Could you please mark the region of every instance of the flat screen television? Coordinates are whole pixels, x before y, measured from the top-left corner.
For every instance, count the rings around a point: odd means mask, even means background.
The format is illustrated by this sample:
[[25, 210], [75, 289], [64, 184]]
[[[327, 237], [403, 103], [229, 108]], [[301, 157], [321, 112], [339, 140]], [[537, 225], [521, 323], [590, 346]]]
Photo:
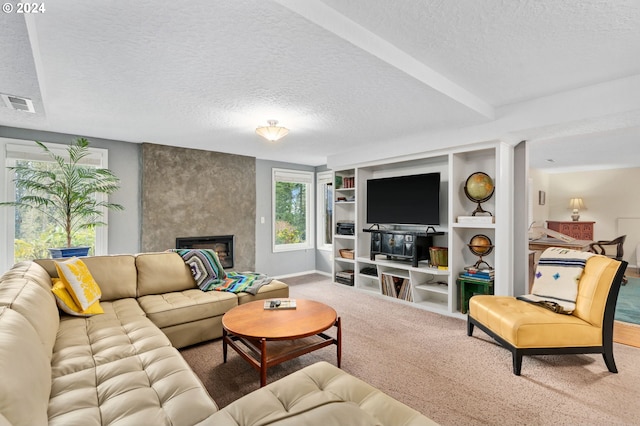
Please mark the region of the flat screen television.
[[367, 222], [371, 224], [402, 224], [425, 225], [440, 225], [440, 219], [440, 172], [367, 180]]

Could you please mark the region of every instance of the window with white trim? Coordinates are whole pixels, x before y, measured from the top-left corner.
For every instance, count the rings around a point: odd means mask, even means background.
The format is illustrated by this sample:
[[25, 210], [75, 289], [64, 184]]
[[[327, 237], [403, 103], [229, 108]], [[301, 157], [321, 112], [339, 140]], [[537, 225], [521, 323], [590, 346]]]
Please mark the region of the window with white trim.
[[273, 252], [309, 249], [314, 247], [314, 237], [313, 233], [314, 213], [312, 206], [314, 173], [296, 170], [273, 168], [272, 173], [272, 203]]
[[333, 174], [330, 170], [326, 172], [321, 172], [317, 174], [317, 195], [316, 199], [317, 211], [317, 222], [316, 226], [317, 232], [317, 248], [321, 250], [331, 250], [332, 246], [333, 224]]
[[[34, 211], [24, 210], [3, 206], [0, 210], [0, 242], [3, 246], [1, 251], [7, 254], [0, 259], [0, 267], [5, 271], [18, 261], [37, 258], [48, 257], [47, 248], [59, 247], [66, 245], [63, 231], [50, 223], [44, 214]], [[0, 177], [0, 201], [13, 201], [22, 194], [16, 193], [14, 181], [14, 173], [7, 168], [27, 161], [36, 167], [46, 168], [50, 159], [34, 142], [28, 141], [0, 138]], [[86, 230], [85, 234], [76, 236], [75, 240], [92, 247], [90, 254], [102, 255], [108, 252], [107, 230], [106, 226], [99, 226], [94, 229]], [[80, 162], [89, 167], [108, 168], [108, 153], [107, 149], [89, 148], [90, 154]], [[51, 151], [63, 157], [67, 155], [67, 145], [44, 142]], [[107, 209], [103, 208], [102, 222], [108, 223]], [[97, 194], [98, 198], [106, 199], [104, 194]]]

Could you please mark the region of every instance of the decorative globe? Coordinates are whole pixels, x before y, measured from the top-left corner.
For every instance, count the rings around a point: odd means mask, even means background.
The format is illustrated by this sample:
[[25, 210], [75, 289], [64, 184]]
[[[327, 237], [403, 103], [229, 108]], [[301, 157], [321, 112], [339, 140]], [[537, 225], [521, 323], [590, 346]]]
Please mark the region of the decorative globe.
[[483, 172], [477, 172], [472, 174], [467, 178], [464, 189], [466, 195], [470, 200], [478, 203], [487, 201], [493, 195], [495, 187], [492, 178]]
[[468, 245], [471, 252], [478, 256], [483, 256], [487, 255], [492, 252], [494, 246], [493, 245], [491, 240], [487, 236], [482, 234], [479, 234], [472, 237]]
[[474, 267], [479, 268], [484, 264], [489, 269], [494, 269], [486, 262], [481, 258], [491, 253], [494, 247], [489, 237], [485, 235], [481, 234], [477, 234], [472, 237], [468, 245], [471, 252], [477, 256], [479, 256], [479, 260], [475, 263]]

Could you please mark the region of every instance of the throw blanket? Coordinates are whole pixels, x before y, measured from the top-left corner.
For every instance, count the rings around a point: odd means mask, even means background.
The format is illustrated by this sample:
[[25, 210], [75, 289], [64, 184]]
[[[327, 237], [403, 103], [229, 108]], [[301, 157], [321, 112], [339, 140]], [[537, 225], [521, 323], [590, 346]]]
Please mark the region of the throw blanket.
[[538, 304], [557, 313], [570, 314], [574, 311], [578, 290], [578, 284], [584, 270], [587, 260], [595, 254], [556, 247], [552, 247], [545, 250], [542, 254], [538, 263], [531, 294], [519, 296], [518, 299]]
[[272, 279], [263, 274], [252, 272], [246, 272], [241, 274], [232, 271], [225, 272], [219, 260], [216, 251], [209, 249], [169, 249], [179, 254], [190, 269], [193, 277], [198, 287], [203, 291], [212, 291], [210, 290], [233, 292], [233, 293], [246, 292], [255, 295], [261, 286], [269, 283]]
[[264, 274], [252, 272], [244, 272], [241, 274], [236, 272], [230, 271], [222, 283], [212, 288], [212, 290], [234, 292], [232, 293], [246, 292], [255, 295], [262, 286], [267, 284], [273, 280]]

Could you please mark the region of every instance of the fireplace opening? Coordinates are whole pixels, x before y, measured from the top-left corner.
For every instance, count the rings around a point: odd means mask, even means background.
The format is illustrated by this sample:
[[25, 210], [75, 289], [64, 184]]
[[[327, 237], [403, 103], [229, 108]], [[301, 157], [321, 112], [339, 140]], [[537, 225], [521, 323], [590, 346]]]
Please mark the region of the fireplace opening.
[[176, 238], [176, 249], [211, 249], [216, 252], [223, 268], [232, 268], [234, 264], [233, 244], [234, 236], [232, 235], [227, 235], [223, 236], [186, 237]]

